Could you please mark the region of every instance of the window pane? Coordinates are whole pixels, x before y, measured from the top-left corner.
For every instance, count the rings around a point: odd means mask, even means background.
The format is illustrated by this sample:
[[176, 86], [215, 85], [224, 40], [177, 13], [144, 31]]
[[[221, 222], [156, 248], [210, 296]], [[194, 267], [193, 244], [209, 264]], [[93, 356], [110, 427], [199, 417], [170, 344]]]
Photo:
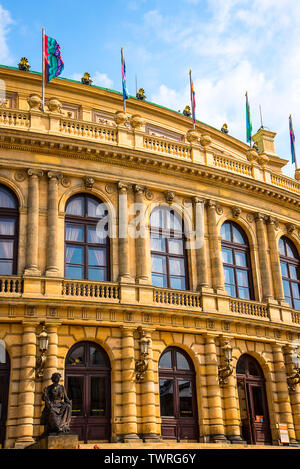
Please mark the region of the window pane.
[[152, 237], [151, 235], [151, 250], [154, 251], [159, 251], [163, 252], [166, 250], [165, 243], [166, 242], [164, 238], [160, 237]]
[[105, 416], [106, 412], [106, 378], [102, 377], [91, 377], [91, 404], [90, 415], [95, 416]]
[[245, 356], [241, 356], [237, 363], [237, 364], [236, 372], [239, 374], [245, 374], [245, 362], [246, 364]]
[[236, 271], [237, 275], [237, 279], [238, 285], [244, 287], [248, 287], [249, 284], [248, 279], [248, 272], [244, 270], [237, 269]]
[[173, 387], [173, 380], [161, 379], [159, 380], [160, 396], [161, 416], [165, 417], [174, 415], [174, 403], [173, 392], [174, 394]]
[[68, 241], [72, 241], [83, 242], [84, 240], [84, 227], [82, 226], [70, 224], [67, 224], [66, 227], [66, 240]]
[[0, 274], [5, 275], [12, 275], [13, 271], [13, 263], [12, 261], [0, 260]]
[[170, 274], [183, 275], [185, 275], [185, 266], [184, 259], [170, 258], [169, 259], [169, 266]]
[[286, 243], [287, 252], [287, 256], [292, 258], [296, 258], [294, 251], [292, 249], [288, 243]]
[[230, 224], [225, 222], [222, 226], [221, 229], [221, 235], [222, 239], [227, 241], [231, 241], [231, 235]]
[[92, 281], [106, 281], [107, 279], [107, 272], [106, 268], [93, 267], [89, 267], [88, 270], [88, 279]]
[[156, 255], [152, 255], [151, 258], [152, 268], [152, 272], [161, 273], [167, 274], [166, 273], [166, 258], [163, 256]]
[[232, 285], [225, 284], [225, 288], [229, 295], [230, 296], [234, 297], [238, 296], [236, 294], [236, 287]]
[[293, 281], [291, 285], [292, 287], [292, 293], [294, 298], [298, 299], [300, 298], [299, 293], [299, 284], [298, 284], [294, 282]]
[[168, 243], [169, 253], [174, 254], [183, 255], [183, 240], [181, 239], [168, 239]]
[[283, 262], [280, 263], [282, 276], [287, 277], [288, 277], [288, 271], [287, 264]]
[[97, 248], [92, 247], [88, 248], [88, 264], [90, 265], [101, 266], [105, 266], [106, 264], [106, 249], [104, 248]]
[[285, 299], [286, 301], [290, 306], [292, 309], [293, 307], [292, 299], [291, 298], [286, 296]]
[[2, 187], [0, 187], [0, 207], [3, 208], [13, 208], [11, 209], [17, 208], [15, 199], [11, 193], [9, 191]]
[[68, 202], [66, 209], [66, 213], [70, 215], [79, 216], [84, 216], [84, 198], [81, 196], [79, 196]]
[[184, 380], [179, 380], [178, 383], [178, 387], [180, 403], [179, 408], [180, 406], [180, 416], [183, 417], [193, 417], [192, 395], [192, 384], [190, 381]]
[[249, 288], [241, 287], [239, 287], [239, 298], [244, 299], [250, 299], [250, 292]]
[[161, 357], [159, 361], [159, 368], [170, 369], [172, 368], [171, 353], [171, 351], [166, 351]]
[[185, 290], [186, 288], [186, 282], [184, 277], [178, 277], [170, 276], [170, 288], [173, 289], [178, 289]]
[[15, 223], [14, 219], [2, 218], [0, 218], [0, 235], [7, 235], [11, 236], [14, 235], [14, 229]]
[[66, 247], [66, 263], [83, 264], [83, 247], [80, 246], [68, 245]]
[[290, 278], [298, 280], [299, 278], [298, 273], [297, 275], [297, 270], [296, 266], [292, 265], [289, 265], [290, 274]]
[[74, 417], [83, 415], [83, 377], [77, 377], [73, 376], [73, 377], [69, 376], [68, 379], [68, 396], [71, 401], [72, 399], [72, 416], [75, 416]]
[[261, 387], [253, 386], [252, 388], [252, 392], [254, 408], [255, 420], [258, 421], [263, 421], [264, 416], [263, 399], [262, 393], [262, 389]]
[[232, 226], [233, 234], [233, 242], [241, 244], [245, 244], [245, 242], [244, 238], [239, 230], [234, 226]]
[[98, 365], [104, 367], [106, 367], [106, 362], [103, 355], [102, 351], [98, 348], [93, 346], [90, 346], [89, 349], [89, 360], [91, 365]]
[[280, 254], [284, 256], [285, 254], [284, 241], [281, 237], [279, 241], [278, 247]]
[[230, 267], [224, 266], [224, 271], [225, 283], [234, 284], [235, 284], [234, 269]]
[[104, 229], [96, 227], [88, 227], [88, 241], [89, 243], [98, 244], [104, 244], [106, 243], [106, 239], [108, 235], [108, 232], [104, 226]]
[[89, 217], [98, 218], [103, 217], [106, 211], [105, 209], [105, 205], [100, 201], [90, 198], [88, 198], [87, 203], [87, 207], [88, 215]]
[[68, 356], [67, 363], [68, 365], [72, 365], [74, 366], [79, 365], [83, 365], [84, 363], [84, 347], [85, 346], [81, 345], [77, 347], [73, 350], [73, 352]]
[[283, 280], [283, 283], [284, 295], [289, 297], [291, 296], [290, 285], [288, 281], [287, 280]]
[[152, 282], [153, 286], [164, 288], [168, 287], [167, 286], [167, 276], [162, 274], [153, 274], [152, 272]]
[[296, 299], [294, 299], [294, 309], [299, 310], [300, 310], [300, 300]]
[[242, 252], [235, 251], [235, 261], [236, 265], [241, 266], [247, 267], [247, 258], [246, 253], [242, 253]]
[[182, 353], [178, 352], [176, 352], [177, 365], [177, 369], [180, 370], [190, 370], [190, 366], [187, 360]]
[[261, 372], [259, 368], [255, 362], [253, 360], [249, 359], [248, 364], [248, 370], [250, 375], [253, 376], [261, 376]]
[[3, 259], [12, 259], [13, 257], [13, 249], [14, 241], [12, 240], [0, 240], [0, 258]]
[[233, 264], [233, 253], [231, 249], [223, 248], [222, 247], [222, 252], [223, 262], [229, 264]]
[[66, 278], [73, 279], [83, 279], [84, 277], [84, 271], [83, 267], [79, 266], [66, 265]]

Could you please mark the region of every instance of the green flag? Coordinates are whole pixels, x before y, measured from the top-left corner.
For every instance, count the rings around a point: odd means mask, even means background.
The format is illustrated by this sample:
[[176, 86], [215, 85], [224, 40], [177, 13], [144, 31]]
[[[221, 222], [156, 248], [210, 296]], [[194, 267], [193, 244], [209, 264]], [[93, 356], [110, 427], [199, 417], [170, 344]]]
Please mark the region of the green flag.
[[247, 142], [250, 142], [251, 145], [252, 135], [252, 126], [250, 113], [250, 109], [248, 100], [248, 96], [247, 91], [245, 95], [246, 97], [246, 132]]

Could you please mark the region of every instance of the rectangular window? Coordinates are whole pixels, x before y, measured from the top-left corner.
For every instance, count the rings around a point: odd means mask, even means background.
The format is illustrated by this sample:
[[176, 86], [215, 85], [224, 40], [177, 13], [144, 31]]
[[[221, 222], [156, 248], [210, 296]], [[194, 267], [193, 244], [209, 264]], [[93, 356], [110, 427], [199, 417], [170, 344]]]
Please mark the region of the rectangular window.
[[193, 417], [192, 396], [192, 384], [190, 381], [186, 380], [179, 380], [178, 383], [179, 394], [180, 404], [179, 409], [180, 407], [180, 416], [183, 417]]
[[174, 415], [174, 399], [173, 380], [169, 379], [159, 379], [160, 396], [161, 416], [164, 417], [173, 417]]

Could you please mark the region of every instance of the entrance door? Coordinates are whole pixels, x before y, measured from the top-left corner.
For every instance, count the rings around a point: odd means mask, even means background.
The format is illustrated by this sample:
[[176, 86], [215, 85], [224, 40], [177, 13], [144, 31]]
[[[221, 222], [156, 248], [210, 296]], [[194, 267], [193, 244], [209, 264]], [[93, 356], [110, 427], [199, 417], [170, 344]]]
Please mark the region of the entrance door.
[[97, 440], [101, 440], [110, 441], [110, 365], [108, 357], [106, 353], [101, 347], [94, 343], [90, 342], [82, 342], [75, 345], [68, 354], [66, 361], [66, 388], [68, 396], [72, 401], [72, 411], [71, 430], [78, 434], [80, 441]]
[[238, 390], [242, 428], [242, 437], [250, 444], [271, 444], [272, 442], [269, 420], [268, 408], [267, 404], [264, 375], [261, 368], [256, 360], [252, 357], [246, 354], [241, 356], [237, 364], [237, 374]]
[[193, 365], [189, 357], [182, 351], [174, 347], [170, 347], [164, 351], [160, 359], [159, 364], [160, 403], [162, 423], [162, 437], [168, 439], [179, 440], [198, 440], [198, 430], [197, 407], [195, 388], [195, 373]]
[[2, 344], [0, 342], [0, 444], [2, 448], [5, 440], [6, 424], [8, 404], [9, 382], [10, 368], [9, 357]]

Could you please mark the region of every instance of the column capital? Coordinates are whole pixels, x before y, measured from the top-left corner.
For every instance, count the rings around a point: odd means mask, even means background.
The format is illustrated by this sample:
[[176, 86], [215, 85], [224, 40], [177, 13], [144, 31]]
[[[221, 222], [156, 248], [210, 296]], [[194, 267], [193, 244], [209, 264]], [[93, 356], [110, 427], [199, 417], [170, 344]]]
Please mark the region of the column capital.
[[266, 214], [260, 212], [256, 212], [255, 214], [254, 212], [254, 218], [256, 222], [261, 221], [266, 221], [267, 219], [267, 215], [264, 215]]
[[206, 204], [208, 208], [214, 208], [217, 214], [220, 215], [223, 213], [223, 209], [221, 205], [217, 202], [217, 201], [210, 199], [206, 201]]
[[266, 223], [269, 225], [274, 225], [274, 226], [277, 230], [279, 226], [279, 223], [278, 218], [277, 218], [273, 216], [266, 216]]
[[193, 198], [192, 196], [192, 201], [194, 205], [199, 204], [205, 204], [207, 201], [208, 200], [202, 197], [194, 196]]
[[43, 170], [34, 168], [29, 168], [27, 171], [28, 175], [30, 176], [34, 176], [39, 178], [39, 177], [43, 176]]
[[134, 186], [133, 184], [133, 189], [135, 193], [140, 194], [142, 194], [146, 192], [147, 188], [146, 186], [138, 185], [140, 184], [135, 184]]
[[48, 171], [47, 175], [49, 179], [55, 179], [59, 180], [63, 178], [63, 174], [60, 172], [52, 171]]
[[119, 181], [118, 184], [118, 190], [123, 193], [125, 193], [132, 187], [131, 184], [125, 182]]

